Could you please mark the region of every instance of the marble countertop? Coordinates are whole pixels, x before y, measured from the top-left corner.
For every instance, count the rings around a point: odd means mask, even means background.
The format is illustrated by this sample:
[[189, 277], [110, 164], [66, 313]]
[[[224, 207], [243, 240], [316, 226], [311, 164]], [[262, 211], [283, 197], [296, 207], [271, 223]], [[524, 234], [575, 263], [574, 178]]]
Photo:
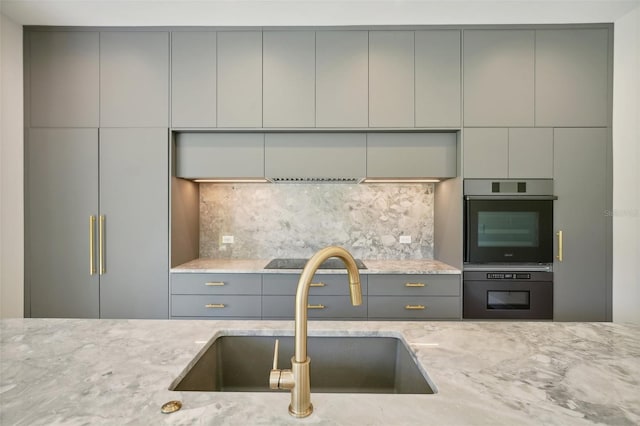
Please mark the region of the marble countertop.
[[[493, 322], [309, 322], [309, 335], [370, 335], [395, 336], [404, 340], [415, 353], [421, 367], [428, 373], [438, 392], [432, 395], [329, 394], [312, 393], [314, 413], [307, 419], [294, 419], [288, 415], [289, 393], [285, 391], [258, 393], [174, 392], [167, 388], [208, 340], [224, 334], [292, 334], [293, 323], [289, 321], [220, 321], [18, 319], [0, 321], [1, 343], [0, 423], [9, 425], [160, 425], [304, 425], [575, 425], [640, 425], [640, 327], [606, 323]], [[183, 408], [174, 414], [161, 414], [162, 403], [176, 399], [183, 401]]]
[[[245, 260], [233, 259], [215, 259], [199, 258], [170, 269], [174, 273], [300, 273], [301, 269], [263, 269], [270, 260], [249, 259]], [[359, 270], [361, 274], [461, 274], [461, 270], [437, 260], [367, 260], [362, 260], [368, 269]], [[320, 269], [316, 272], [320, 274], [327, 273], [340, 273], [347, 274], [345, 269]]]

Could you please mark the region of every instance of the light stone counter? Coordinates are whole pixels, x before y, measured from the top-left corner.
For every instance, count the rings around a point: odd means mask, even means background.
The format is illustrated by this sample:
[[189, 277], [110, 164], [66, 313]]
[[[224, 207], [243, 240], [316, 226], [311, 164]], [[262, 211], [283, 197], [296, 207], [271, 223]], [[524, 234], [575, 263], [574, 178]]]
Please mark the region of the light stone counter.
[[[300, 273], [301, 269], [263, 269], [270, 260], [213, 259], [199, 258], [170, 269], [174, 273]], [[461, 274], [461, 270], [439, 261], [433, 260], [366, 260], [362, 260], [367, 268], [359, 271], [363, 274]], [[342, 269], [335, 270], [331, 269], [319, 269], [317, 273], [335, 274], [340, 273], [346, 274], [346, 270]]]
[[[210, 338], [224, 334], [264, 334], [292, 333], [293, 322], [125, 320], [26, 320], [0, 320], [1, 342], [0, 425], [195, 425], [579, 425], [640, 425], [640, 327], [607, 323], [495, 322], [366, 322], [309, 322], [309, 335], [381, 335], [402, 337], [415, 352], [420, 363], [437, 387], [438, 393], [433, 395], [320, 394], [311, 392], [315, 411], [308, 419], [296, 420], [288, 415], [289, 392], [243, 393], [171, 392], [167, 387]], [[160, 413], [160, 405], [172, 399], [183, 400], [183, 410], [167, 415]]]

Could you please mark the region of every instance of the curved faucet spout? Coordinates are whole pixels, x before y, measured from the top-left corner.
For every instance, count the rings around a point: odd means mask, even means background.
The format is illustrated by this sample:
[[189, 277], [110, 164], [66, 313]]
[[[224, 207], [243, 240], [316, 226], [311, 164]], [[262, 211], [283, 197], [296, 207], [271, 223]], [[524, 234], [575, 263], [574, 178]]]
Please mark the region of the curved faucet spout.
[[299, 280], [296, 294], [295, 309], [295, 353], [294, 358], [296, 362], [305, 362], [307, 358], [307, 312], [309, 288], [312, 280], [317, 270], [324, 261], [330, 258], [335, 257], [340, 258], [345, 264], [347, 269], [349, 282], [352, 305], [357, 306], [362, 304], [362, 297], [359, 272], [355, 261], [352, 255], [344, 248], [335, 246], [329, 246], [315, 253], [307, 262], [303, 270]]

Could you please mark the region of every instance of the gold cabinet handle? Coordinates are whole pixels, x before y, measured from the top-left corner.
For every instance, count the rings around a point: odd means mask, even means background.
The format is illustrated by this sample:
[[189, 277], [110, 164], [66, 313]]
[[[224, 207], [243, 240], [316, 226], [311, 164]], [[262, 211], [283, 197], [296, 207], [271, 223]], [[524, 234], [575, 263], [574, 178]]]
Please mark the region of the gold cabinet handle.
[[105, 257], [104, 236], [104, 228], [106, 219], [104, 215], [99, 215], [99, 228], [98, 232], [99, 244], [99, 272], [101, 276], [106, 273]]
[[563, 262], [563, 231], [559, 230], [556, 234], [558, 238], [558, 253], [556, 257], [559, 262]]
[[225, 282], [206, 282], [205, 285], [208, 286], [224, 286], [225, 284]]
[[95, 259], [95, 222], [96, 218], [93, 214], [89, 218], [89, 257], [90, 275], [96, 274]]
[[225, 304], [206, 304], [205, 307], [208, 308], [225, 308]]
[[405, 308], [407, 310], [424, 310], [427, 308], [423, 305], [406, 305]]
[[405, 287], [425, 287], [426, 284], [422, 283], [405, 283]]
[[314, 305], [308, 304], [307, 308], [310, 309], [324, 309], [327, 307], [324, 305], [320, 304]]
[[311, 282], [310, 287], [325, 287], [326, 285], [326, 284], [322, 282], [317, 282], [319, 283], [312, 283]]

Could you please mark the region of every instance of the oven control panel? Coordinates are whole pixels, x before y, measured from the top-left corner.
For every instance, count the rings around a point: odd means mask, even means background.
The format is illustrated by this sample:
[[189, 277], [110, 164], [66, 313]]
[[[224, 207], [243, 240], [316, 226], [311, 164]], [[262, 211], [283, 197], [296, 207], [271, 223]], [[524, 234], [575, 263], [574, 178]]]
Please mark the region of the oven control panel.
[[486, 273], [486, 280], [499, 280], [503, 279], [508, 280], [531, 280], [531, 273], [521, 273], [517, 272], [515, 273]]

